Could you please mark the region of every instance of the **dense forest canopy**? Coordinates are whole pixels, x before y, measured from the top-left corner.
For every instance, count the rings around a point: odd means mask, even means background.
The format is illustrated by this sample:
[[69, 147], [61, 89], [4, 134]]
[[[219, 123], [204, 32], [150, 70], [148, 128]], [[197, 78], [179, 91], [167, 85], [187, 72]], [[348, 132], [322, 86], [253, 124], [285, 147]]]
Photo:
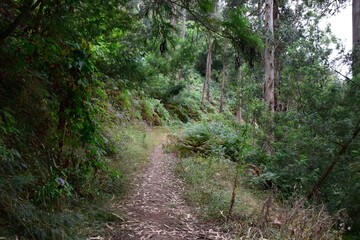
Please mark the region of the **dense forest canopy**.
[[[23, 236], [34, 239], [54, 239], [65, 234], [71, 240], [77, 233], [73, 228], [83, 221], [75, 212], [63, 210], [95, 201], [100, 195], [111, 194], [123, 170], [113, 168], [111, 162], [116, 142], [127, 142], [126, 138], [115, 139], [111, 130], [114, 126], [144, 122], [149, 126], [172, 125], [187, 129], [185, 138], [180, 141], [179, 148], [186, 154], [200, 154], [234, 162], [241, 167], [254, 166], [260, 171], [255, 178], [259, 186], [277, 189], [282, 198], [287, 199], [296, 193], [307, 198], [309, 204], [324, 203], [330, 214], [346, 208], [350, 235], [360, 234], [360, 77], [359, 72], [360, 2], [353, 0], [353, 50], [349, 53], [342, 51], [342, 44], [331, 32], [330, 28], [321, 29], [318, 24], [323, 18], [334, 14], [350, 1], [343, 0], [310, 0], [306, 1], [268, 0], [107, 0], [74, 1], [70, 0], [2, 0], [0, 6], [0, 234]], [[351, 76], [341, 76], [335, 66], [340, 62], [352, 70]], [[341, 54], [334, 60], [330, 58], [334, 45]]]

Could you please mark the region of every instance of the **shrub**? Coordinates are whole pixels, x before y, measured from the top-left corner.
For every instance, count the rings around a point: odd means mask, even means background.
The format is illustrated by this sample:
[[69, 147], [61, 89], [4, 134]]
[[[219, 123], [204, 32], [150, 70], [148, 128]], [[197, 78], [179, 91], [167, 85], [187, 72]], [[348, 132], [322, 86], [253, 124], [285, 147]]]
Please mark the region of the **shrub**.
[[143, 98], [142, 97], [141, 106], [141, 113], [143, 120], [144, 120], [148, 123], [153, 126], [158, 126], [163, 125], [168, 122], [170, 122], [170, 115], [168, 111], [164, 108], [163, 104], [159, 100], [151, 98], [145, 98], [147, 97]]
[[192, 124], [186, 129], [182, 135], [178, 137], [178, 141], [175, 148], [184, 156], [187, 156], [193, 154], [198, 154], [206, 156], [214, 156], [227, 159], [236, 162], [243, 160], [245, 143], [247, 144], [246, 133], [248, 131], [246, 126], [241, 126], [228, 122], [216, 121], [212, 121]]

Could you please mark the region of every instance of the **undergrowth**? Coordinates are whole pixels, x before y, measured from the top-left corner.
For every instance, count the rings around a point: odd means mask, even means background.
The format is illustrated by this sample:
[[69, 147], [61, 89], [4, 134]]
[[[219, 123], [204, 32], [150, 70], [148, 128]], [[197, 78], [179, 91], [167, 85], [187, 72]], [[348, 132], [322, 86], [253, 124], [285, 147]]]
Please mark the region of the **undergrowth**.
[[301, 193], [295, 194], [291, 197], [284, 198], [280, 191], [276, 190], [276, 185], [271, 181], [272, 177], [253, 163], [262, 155], [266, 160], [266, 155], [261, 150], [255, 137], [258, 130], [249, 126], [233, 124], [230, 120], [220, 116], [213, 116], [201, 122], [187, 125], [183, 132], [173, 137], [173, 141], [169, 148], [178, 153], [181, 158], [177, 167], [178, 174], [186, 181], [186, 199], [197, 207], [199, 216], [208, 220], [217, 221], [223, 224], [223, 227], [236, 233], [240, 239], [293, 239], [297, 240], [314, 239], [342, 239], [342, 235], [345, 231], [345, 223], [348, 219], [345, 212], [341, 211], [335, 214], [330, 214], [323, 205], [313, 205], [302, 198]]
[[[29, 167], [21, 154], [13, 148], [5, 146], [5, 140], [0, 138], [0, 156], [2, 161], [0, 167], [0, 192], [1, 196], [0, 207], [0, 237], [10, 238], [43, 239], [83, 239], [87, 236], [102, 234], [104, 230], [104, 223], [116, 221], [117, 217], [107, 207], [110, 199], [118, 199], [128, 192], [134, 175], [145, 166], [149, 152], [165, 138], [167, 130], [161, 127], [150, 129], [145, 123], [131, 124], [117, 123], [106, 128], [103, 135], [104, 147], [101, 157], [102, 161], [94, 161], [94, 166], [84, 164], [79, 167], [77, 161], [85, 157], [87, 153], [79, 148], [68, 145], [64, 146], [63, 155], [71, 160], [75, 167], [61, 170], [55, 167], [46, 167], [47, 162], [39, 161], [45, 157], [31, 153], [26, 153], [28, 159], [31, 154], [39, 160], [33, 159], [36, 168]], [[3, 124], [0, 130], [3, 136], [18, 135], [10, 114], [5, 119], [8, 124]]]
[[106, 131], [112, 136], [111, 145], [113, 149], [112, 155], [110, 157], [112, 160], [110, 164], [113, 168], [123, 171], [121, 189], [120, 193], [123, 195], [128, 191], [134, 174], [139, 174], [139, 171], [148, 163], [148, 157], [152, 150], [166, 138], [168, 131], [167, 127], [158, 127], [150, 129], [146, 124], [140, 123], [141, 124], [124, 126], [116, 125]]
[[141, 174], [145, 166], [147, 165], [149, 156], [156, 146], [162, 143], [166, 138], [169, 131], [167, 127], [158, 127], [150, 128], [144, 123], [140, 122], [136, 124], [118, 125], [114, 125], [106, 130], [107, 134], [109, 137], [112, 149], [111, 154], [109, 157], [111, 160], [110, 164], [111, 168], [118, 171], [121, 170], [122, 174], [121, 181], [112, 186], [113, 190], [110, 196], [103, 203], [101, 209], [106, 215], [111, 215], [113, 218], [105, 219], [97, 224], [96, 228], [86, 234], [88, 235], [95, 236], [104, 235], [106, 230], [106, 223], [115, 223], [120, 220], [123, 213], [120, 209], [116, 207], [121, 200], [134, 186], [134, 179], [137, 175]]
[[[184, 179], [187, 184], [187, 190], [186, 195], [188, 202], [193, 203], [198, 207], [198, 214], [202, 217], [208, 219], [215, 219], [224, 222], [226, 221], [232, 194], [232, 185], [236, 172], [234, 163], [227, 160], [222, 160], [214, 158], [206, 158], [197, 156], [199, 157], [191, 157], [182, 159], [177, 166], [177, 173]], [[242, 184], [239, 184], [236, 190], [238, 194], [232, 213], [232, 217], [240, 221], [252, 219], [260, 213], [261, 203], [263, 197], [261, 192], [257, 191], [251, 191], [243, 186]]]

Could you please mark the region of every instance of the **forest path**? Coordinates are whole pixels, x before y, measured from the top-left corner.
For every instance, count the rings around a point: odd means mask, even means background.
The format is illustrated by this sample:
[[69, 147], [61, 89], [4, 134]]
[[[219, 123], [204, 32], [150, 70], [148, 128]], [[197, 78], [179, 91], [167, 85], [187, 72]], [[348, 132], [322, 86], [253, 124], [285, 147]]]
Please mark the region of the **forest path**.
[[177, 240], [190, 239], [234, 239], [230, 234], [222, 232], [219, 227], [202, 223], [193, 215], [193, 211], [185, 202], [182, 197], [184, 183], [174, 175], [174, 169], [177, 158], [173, 154], [163, 153], [162, 144], [159, 144], [151, 154], [149, 163], [142, 175], [135, 180], [135, 187], [125, 200], [115, 207], [120, 208], [125, 213], [124, 220], [119, 226], [115, 226], [110, 235], [109, 239], [124, 239], [122, 240], [135, 239]]

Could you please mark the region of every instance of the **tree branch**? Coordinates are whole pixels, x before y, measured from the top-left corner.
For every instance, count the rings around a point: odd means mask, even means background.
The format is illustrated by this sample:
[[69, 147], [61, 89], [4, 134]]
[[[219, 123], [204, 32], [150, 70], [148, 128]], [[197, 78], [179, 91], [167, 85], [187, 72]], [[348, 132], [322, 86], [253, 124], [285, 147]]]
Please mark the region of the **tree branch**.
[[[231, 40], [235, 40], [235, 38], [230, 35], [226, 34], [226, 35], [220, 32], [219, 29], [217, 29], [212, 26], [206, 22], [207, 21], [198, 16], [201, 15], [192, 10], [189, 5], [185, 3], [188, 1], [184, 1], [186, 2], [182, 4], [177, 2], [178, 1], [166, 0], [169, 2], [182, 8], [185, 8], [199, 23], [209, 31], [221, 37], [223, 37]], [[182, 2], [181, 0], [180, 2]]]
[[317, 193], [324, 181], [339, 161], [341, 156], [345, 155], [345, 154], [352, 143], [360, 133], [360, 118], [352, 134], [350, 139], [346, 140], [342, 145], [342, 146], [336, 155], [334, 159], [319, 178], [313, 186], [311, 191], [308, 194], [306, 199], [311, 200]]
[[345, 78], [345, 80], [354, 84], [355, 86], [360, 87], [360, 85], [358, 84], [354, 81], [348, 77], [337, 70], [331, 67], [330, 68], [330, 69], [341, 76]]

